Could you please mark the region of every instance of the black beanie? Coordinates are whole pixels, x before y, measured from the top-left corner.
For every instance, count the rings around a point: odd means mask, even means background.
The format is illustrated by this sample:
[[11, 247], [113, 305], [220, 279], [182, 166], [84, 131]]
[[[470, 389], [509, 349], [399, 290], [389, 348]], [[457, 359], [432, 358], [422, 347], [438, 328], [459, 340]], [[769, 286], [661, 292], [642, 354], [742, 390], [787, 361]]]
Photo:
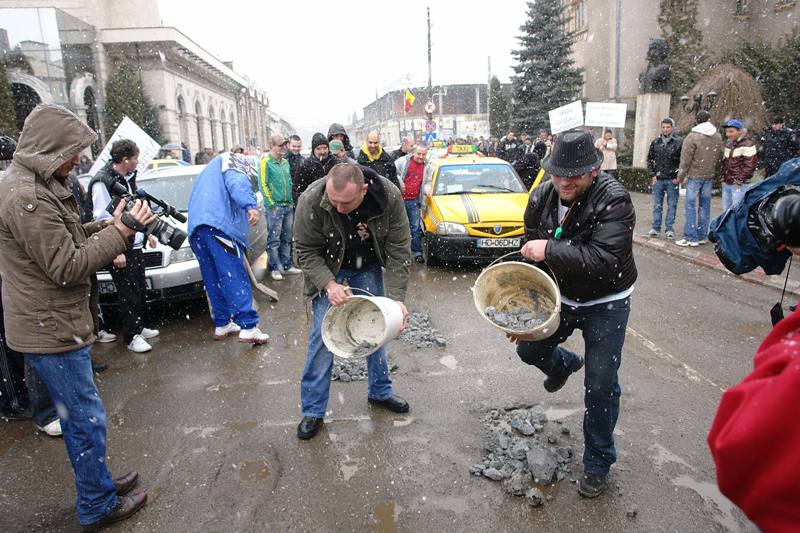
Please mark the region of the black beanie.
[[312, 140], [311, 146], [313, 151], [317, 147], [321, 145], [326, 145], [327, 147], [329, 143], [325, 135], [319, 132], [318, 132], [313, 135]]

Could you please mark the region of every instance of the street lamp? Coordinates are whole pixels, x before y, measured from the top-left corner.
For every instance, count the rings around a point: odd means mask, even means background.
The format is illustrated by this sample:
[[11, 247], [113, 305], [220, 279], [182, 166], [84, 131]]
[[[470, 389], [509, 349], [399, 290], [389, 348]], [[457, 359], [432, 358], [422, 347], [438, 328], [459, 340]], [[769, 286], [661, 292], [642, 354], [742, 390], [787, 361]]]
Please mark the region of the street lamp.
[[686, 112], [696, 114], [700, 111], [710, 111], [714, 105], [718, 94], [712, 89], [705, 96], [706, 103], [703, 104], [704, 95], [701, 93], [696, 93], [693, 97], [693, 102], [689, 105], [689, 98], [686, 94], [678, 98], [683, 105]]

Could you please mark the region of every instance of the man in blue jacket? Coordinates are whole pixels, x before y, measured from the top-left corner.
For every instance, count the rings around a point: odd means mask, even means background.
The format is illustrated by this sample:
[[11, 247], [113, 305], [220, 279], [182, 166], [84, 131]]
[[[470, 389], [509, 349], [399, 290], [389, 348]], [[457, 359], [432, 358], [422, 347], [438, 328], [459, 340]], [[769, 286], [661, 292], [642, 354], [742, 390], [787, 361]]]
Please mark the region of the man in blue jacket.
[[214, 339], [221, 340], [230, 335], [238, 333], [240, 342], [262, 344], [268, 342], [269, 336], [258, 328], [259, 317], [253, 306], [252, 290], [245, 265], [248, 242], [248, 225], [255, 225], [260, 218], [257, 201], [248, 176], [257, 172], [243, 155], [226, 152], [214, 158], [198, 176], [195, 181], [189, 203], [188, 230], [191, 247], [197, 258], [210, 303], [215, 326]]

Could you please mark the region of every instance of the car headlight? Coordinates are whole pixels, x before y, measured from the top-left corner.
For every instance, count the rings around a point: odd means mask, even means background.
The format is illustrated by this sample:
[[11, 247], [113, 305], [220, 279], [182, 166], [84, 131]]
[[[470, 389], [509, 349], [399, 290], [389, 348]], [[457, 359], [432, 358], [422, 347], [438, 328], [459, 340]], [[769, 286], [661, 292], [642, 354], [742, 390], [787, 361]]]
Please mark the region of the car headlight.
[[172, 252], [170, 259], [170, 263], [178, 263], [190, 261], [195, 260], [196, 256], [190, 247], [186, 246]]
[[437, 233], [440, 235], [462, 235], [467, 234], [467, 230], [464, 225], [446, 221], [438, 224], [437, 229]]

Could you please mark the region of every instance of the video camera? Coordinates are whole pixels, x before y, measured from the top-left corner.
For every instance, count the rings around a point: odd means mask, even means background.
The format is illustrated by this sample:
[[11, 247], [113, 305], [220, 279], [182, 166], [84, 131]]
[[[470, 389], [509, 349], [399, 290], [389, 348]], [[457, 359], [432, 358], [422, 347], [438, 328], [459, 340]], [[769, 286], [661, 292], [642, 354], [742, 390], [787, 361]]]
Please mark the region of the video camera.
[[143, 233], [155, 236], [159, 242], [176, 250], [180, 248], [188, 234], [179, 228], [172, 225], [158, 217], [165, 215], [172, 217], [181, 222], [186, 222], [186, 217], [175, 208], [163, 201], [147, 193], [142, 189], [138, 189], [134, 195], [130, 194], [126, 188], [121, 183], [115, 183], [109, 188], [113, 198], [107, 209], [108, 213], [113, 213], [121, 198], [126, 202], [124, 212], [128, 213], [132, 208], [137, 198], [146, 200], [161, 207], [162, 213], [155, 213], [159, 216], [143, 229]]

